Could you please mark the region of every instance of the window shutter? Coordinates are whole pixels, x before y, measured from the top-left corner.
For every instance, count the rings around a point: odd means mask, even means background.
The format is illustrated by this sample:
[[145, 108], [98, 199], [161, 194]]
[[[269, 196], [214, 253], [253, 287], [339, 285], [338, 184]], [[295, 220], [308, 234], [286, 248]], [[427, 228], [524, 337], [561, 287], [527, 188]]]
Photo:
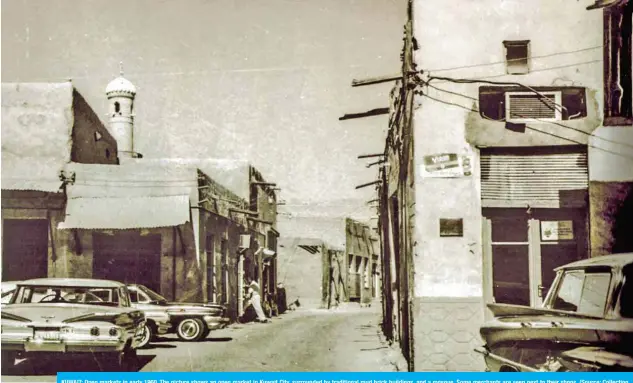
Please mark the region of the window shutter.
[[482, 202], [484, 207], [524, 207], [528, 206], [537, 207], [585, 207], [588, 185], [588, 165], [586, 150], [576, 152], [560, 153], [519, 154], [482, 152], [481, 157], [481, 176]]

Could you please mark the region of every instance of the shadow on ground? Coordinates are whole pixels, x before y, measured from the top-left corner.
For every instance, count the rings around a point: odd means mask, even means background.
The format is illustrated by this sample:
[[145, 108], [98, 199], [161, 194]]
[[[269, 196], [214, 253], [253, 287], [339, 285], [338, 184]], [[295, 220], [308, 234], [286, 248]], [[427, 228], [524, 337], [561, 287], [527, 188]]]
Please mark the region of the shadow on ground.
[[[105, 370], [104, 366], [101, 366], [97, 360], [89, 356], [78, 358], [36, 358], [32, 357], [27, 359], [17, 360], [13, 366], [9, 366], [6, 361], [2, 360], [2, 375], [28, 375], [32, 376], [47, 375], [55, 375], [59, 372], [99, 372]], [[154, 359], [156, 355], [138, 355], [138, 370], [140, 370]]]

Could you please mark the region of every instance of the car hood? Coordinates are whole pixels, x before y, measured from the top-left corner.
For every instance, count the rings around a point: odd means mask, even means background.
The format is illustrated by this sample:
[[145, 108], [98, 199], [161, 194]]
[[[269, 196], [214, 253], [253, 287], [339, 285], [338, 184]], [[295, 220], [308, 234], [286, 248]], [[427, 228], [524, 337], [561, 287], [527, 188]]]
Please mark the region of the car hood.
[[21, 322], [32, 322], [34, 323], [45, 322], [50, 325], [67, 323], [87, 319], [93, 319], [115, 317], [125, 314], [130, 314], [137, 311], [131, 308], [115, 307], [109, 307], [93, 305], [61, 303], [50, 304], [44, 303], [34, 303], [30, 304], [18, 304], [4, 305], [1, 314], [3, 319], [15, 320]]

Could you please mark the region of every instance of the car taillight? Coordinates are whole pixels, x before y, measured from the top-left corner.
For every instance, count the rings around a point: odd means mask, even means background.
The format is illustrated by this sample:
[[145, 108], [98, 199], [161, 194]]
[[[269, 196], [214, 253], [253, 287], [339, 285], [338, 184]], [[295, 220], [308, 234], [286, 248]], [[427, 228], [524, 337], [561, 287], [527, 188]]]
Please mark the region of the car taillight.
[[90, 334], [93, 336], [98, 336], [100, 335], [100, 331], [98, 327], [92, 327], [90, 330]]
[[113, 337], [119, 337], [121, 335], [121, 331], [117, 328], [115, 327], [113, 327], [109, 329], [109, 335]]

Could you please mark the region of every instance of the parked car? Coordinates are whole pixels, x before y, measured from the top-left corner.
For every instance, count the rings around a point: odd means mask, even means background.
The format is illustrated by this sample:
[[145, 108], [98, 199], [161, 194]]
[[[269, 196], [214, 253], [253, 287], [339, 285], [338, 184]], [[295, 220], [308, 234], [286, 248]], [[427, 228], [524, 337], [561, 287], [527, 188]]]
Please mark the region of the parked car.
[[13, 364], [17, 356], [30, 357], [60, 354], [81, 355], [90, 355], [107, 366], [125, 370], [133, 370], [137, 364], [136, 350], [144, 334], [145, 318], [143, 312], [131, 307], [128, 290], [124, 284], [106, 280], [84, 279], [44, 278], [18, 282], [14, 293], [8, 304], [3, 306], [1, 313], [1, 343], [2, 361]]
[[633, 371], [633, 293], [633, 253], [602, 256], [575, 262], [555, 269], [556, 277], [540, 308], [502, 304], [492, 304], [488, 305], [495, 317], [481, 327], [480, 332], [486, 344], [475, 350], [483, 355], [489, 371], [574, 371], [578, 372], [597, 371]]
[[[205, 304], [170, 302], [161, 295], [142, 285], [134, 284], [128, 286], [133, 306], [143, 310], [159, 307], [169, 314], [171, 321], [171, 326], [167, 333], [175, 333], [182, 341], [198, 341], [207, 337], [210, 331], [223, 328], [227, 326], [230, 320], [226, 316], [226, 307], [222, 305], [209, 303]], [[156, 335], [153, 328], [150, 324], [147, 328], [150, 333], [150, 340]]]
[[8, 303], [11, 299], [18, 283], [20, 282], [16, 281], [12, 281], [12, 282], [7, 281], [3, 281], [1, 284], [1, 303], [3, 306]]

